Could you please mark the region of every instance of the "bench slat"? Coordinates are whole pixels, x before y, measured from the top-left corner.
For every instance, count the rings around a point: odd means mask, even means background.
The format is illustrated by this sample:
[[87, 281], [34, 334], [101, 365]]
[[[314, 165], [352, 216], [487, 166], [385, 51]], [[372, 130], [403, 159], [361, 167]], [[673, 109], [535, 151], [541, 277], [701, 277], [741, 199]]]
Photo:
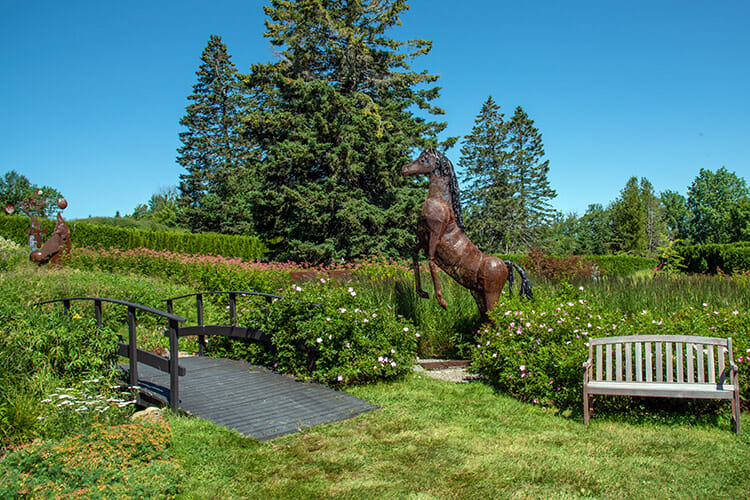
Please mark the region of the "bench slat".
[[662, 342], [657, 342], [655, 346], [656, 348], [656, 382], [663, 382], [663, 372], [662, 349]]
[[665, 342], [666, 354], [666, 382], [674, 382], [673, 365], [673, 350], [671, 342]]
[[695, 348], [697, 359], [697, 374], [699, 383], [705, 383], [705, 376], [704, 367], [705, 369], [704, 360], [704, 352], [702, 344], [695, 344]]
[[645, 345], [645, 350], [646, 372], [646, 382], [653, 382], [653, 372], [652, 349], [652, 345], [649, 341]]
[[709, 378], [708, 383], [715, 383], [716, 379], [715, 374], [715, 360], [714, 356], [715, 346], [709, 345], [705, 347], [709, 348], [708, 349], [708, 372]]
[[616, 380], [621, 383], [622, 379], [622, 344], [615, 344], [615, 351], [616, 373]]
[[603, 366], [602, 368], [603, 360], [602, 350], [603, 351], [602, 345], [597, 345], [596, 351], [597, 353], [596, 368], [597, 366], [596, 376], [596, 380], [602, 380]]
[[687, 382], [691, 384], [695, 382], [694, 371], [694, 365], [693, 361], [694, 351], [693, 347], [689, 344], [686, 344], [685, 347], [687, 378]]
[[626, 381], [631, 382], [633, 381], [632, 364], [632, 344], [629, 342], [625, 343], [626, 361]]
[[676, 346], [677, 375], [677, 383], [684, 383], [683, 358], [683, 343], [677, 343]]
[[612, 381], [612, 344], [607, 344], [606, 347], [606, 371], [605, 369], [606, 375], [606, 381]]
[[635, 343], [636, 371], [636, 382], [643, 382], [642, 356], [642, 344], [639, 342]]
[[657, 397], [710, 399], [732, 399], [734, 392], [732, 385], [721, 386], [714, 384], [686, 384], [650, 383], [646, 382], [636, 383], [626, 383], [598, 382], [594, 381], [588, 383], [588, 390], [589, 394], [623, 395], [632, 396]]

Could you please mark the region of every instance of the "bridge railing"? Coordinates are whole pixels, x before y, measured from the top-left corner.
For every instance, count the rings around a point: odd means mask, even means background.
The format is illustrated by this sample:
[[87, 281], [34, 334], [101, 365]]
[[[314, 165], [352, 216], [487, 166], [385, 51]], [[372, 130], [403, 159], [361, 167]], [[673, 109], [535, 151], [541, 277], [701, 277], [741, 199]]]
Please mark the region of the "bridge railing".
[[[265, 293], [245, 291], [212, 291], [184, 295], [163, 300], [165, 301], [169, 314], [174, 312], [174, 301], [194, 297], [196, 301], [197, 325], [180, 328], [177, 333], [178, 337], [193, 336], [198, 335], [199, 355], [204, 356], [205, 335], [214, 335], [246, 339], [261, 343], [272, 349], [271, 336], [256, 328], [239, 327], [237, 323], [237, 296], [255, 296], [264, 298], [268, 304], [283, 297]], [[208, 295], [229, 295], [229, 325], [204, 325], [204, 298]]]
[[[178, 349], [179, 325], [187, 320], [170, 312], [166, 312], [143, 305], [112, 298], [100, 297], [69, 297], [51, 300], [36, 303], [35, 305], [41, 305], [53, 303], [62, 303], [66, 314], [70, 315], [71, 301], [93, 301], [95, 318], [98, 326], [102, 327], [102, 303], [112, 303], [127, 307], [128, 311], [128, 344], [118, 342], [117, 354], [129, 358], [129, 365], [128, 384], [132, 387], [138, 386], [138, 362], [140, 362], [170, 374], [170, 388], [168, 401], [171, 410], [177, 412], [179, 405], [179, 376], [185, 374], [185, 369], [178, 365]], [[166, 334], [169, 338], [169, 358], [165, 358], [156, 354], [137, 348], [137, 324], [136, 311], [141, 311], [161, 317], [167, 320], [168, 326]]]

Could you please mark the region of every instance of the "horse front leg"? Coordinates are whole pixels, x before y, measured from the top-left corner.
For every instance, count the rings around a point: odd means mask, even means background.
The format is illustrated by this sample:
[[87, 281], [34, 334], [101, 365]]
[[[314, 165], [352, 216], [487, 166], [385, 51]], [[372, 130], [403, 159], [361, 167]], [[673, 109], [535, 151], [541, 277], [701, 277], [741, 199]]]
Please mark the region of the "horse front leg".
[[436, 298], [440, 306], [447, 310], [447, 303], [444, 298], [443, 293], [439, 281], [438, 268], [434, 261], [430, 258], [429, 264], [430, 272], [432, 277], [435, 293]]
[[413, 269], [415, 280], [416, 291], [419, 296], [423, 298], [429, 298], [429, 294], [422, 289], [420, 271], [418, 256], [421, 246], [418, 241], [413, 253]]

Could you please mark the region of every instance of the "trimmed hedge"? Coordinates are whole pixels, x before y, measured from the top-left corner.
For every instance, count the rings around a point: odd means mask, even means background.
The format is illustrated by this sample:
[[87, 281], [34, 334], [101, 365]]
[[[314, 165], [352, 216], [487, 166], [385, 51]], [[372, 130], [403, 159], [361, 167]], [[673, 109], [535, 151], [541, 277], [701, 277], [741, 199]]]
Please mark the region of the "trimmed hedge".
[[[197, 234], [159, 231], [147, 231], [136, 229], [129, 229], [74, 221], [68, 223], [73, 244], [78, 247], [107, 248], [111, 247], [126, 250], [138, 248], [145, 248], [160, 251], [164, 250], [189, 254], [194, 254], [231, 257], [238, 257], [248, 261], [261, 259], [268, 250], [261, 240], [255, 236], [227, 235], [212, 233], [201, 233]], [[15, 216], [0, 216], [0, 235], [23, 245], [28, 245], [28, 231], [30, 224], [28, 217], [13, 215]], [[51, 234], [55, 225], [55, 221], [42, 219], [42, 227]]]
[[715, 274], [720, 270], [727, 273], [750, 270], [750, 242], [740, 242], [729, 244], [712, 244], [678, 247], [674, 249], [683, 259], [686, 272]]

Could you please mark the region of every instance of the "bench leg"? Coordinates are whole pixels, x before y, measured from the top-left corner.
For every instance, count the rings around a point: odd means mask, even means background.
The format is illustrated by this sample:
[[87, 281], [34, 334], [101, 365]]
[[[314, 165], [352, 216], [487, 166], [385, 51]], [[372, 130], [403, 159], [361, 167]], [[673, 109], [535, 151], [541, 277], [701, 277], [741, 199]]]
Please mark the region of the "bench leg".
[[584, 421], [584, 425], [588, 425], [590, 416], [589, 413], [590, 409], [589, 404], [589, 395], [587, 390], [585, 386], [584, 385], [583, 395], [583, 399]]
[[741, 407], [738, 395], [732, 398], [732, 414], [735, 421], [737, 435], [741, 433], [741, 428], [740, 419]]

